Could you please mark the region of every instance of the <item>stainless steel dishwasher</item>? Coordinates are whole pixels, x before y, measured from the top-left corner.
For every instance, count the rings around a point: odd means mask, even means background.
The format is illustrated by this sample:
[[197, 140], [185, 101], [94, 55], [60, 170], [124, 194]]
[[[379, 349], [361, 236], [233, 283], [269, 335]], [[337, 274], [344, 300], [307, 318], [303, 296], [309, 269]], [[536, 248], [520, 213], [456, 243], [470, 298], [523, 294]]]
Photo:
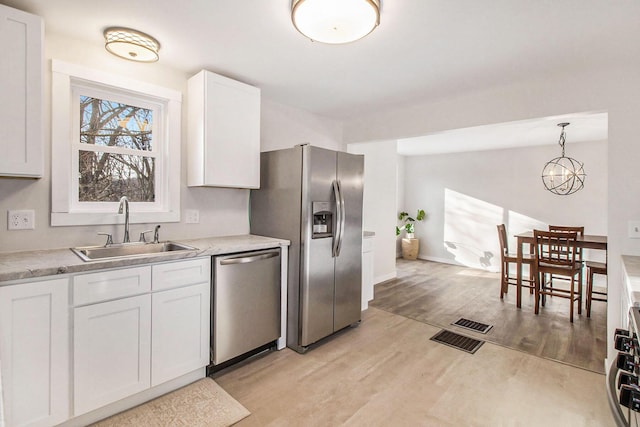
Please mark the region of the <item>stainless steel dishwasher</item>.
[[212, 300], [211, 350], [213, 365], [219, 365], [278, 339], [280, 335], [280, 248], [214, 257], [214, 270]]

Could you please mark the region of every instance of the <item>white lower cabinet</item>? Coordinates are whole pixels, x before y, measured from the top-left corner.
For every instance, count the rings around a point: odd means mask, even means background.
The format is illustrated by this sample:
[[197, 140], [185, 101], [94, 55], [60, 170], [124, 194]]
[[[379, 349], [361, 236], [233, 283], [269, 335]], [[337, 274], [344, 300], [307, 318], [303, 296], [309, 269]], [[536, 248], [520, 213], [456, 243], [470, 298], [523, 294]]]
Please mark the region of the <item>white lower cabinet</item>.
[[62, 278], [0, 287], [0, 361], [5, 423], [8, 427], [19, 426], [50, 426], [65, 421], [69, 416], [69, 345], [68, 278]]
[[74, 276], [74, 307], [74, 342], [73, 346], [74, 386], [74, 416], [78, 416], [209, 365], [210, 317], [210, 257], [96, 272]]
[[123, 299], [74, 308], [74, 415], [80, 415], [141, 391], [150, 387], [151, 314], [151, 295], [143, 295]]
[[209, 364], [210, 282], [195, 285], [154, 293], [152, 297], [152, 372], [151, 385], [155, 386]]
[[36, 427], [53, 426], [74, 418], [95, 420], [143, 402], [142, 396], [154, 394], [158, 390], [169, 391], [184, 380], [193, 378], [209, 364], [211, 258], [198, 258], [77, 274], [68, 277], [0, 285], [0, 390], [3, 397], [4, 420], [7, 427], [23, 426]]
[[374, 296], [374, 264], [373, 260], [374, 254], [374, 237], [370, 236], [363, 238], [362, 245], [363, 250], [362, 259], [362, 300], [361, 309], [364, 310], [368, 308], [368, 302], [372, 300]]

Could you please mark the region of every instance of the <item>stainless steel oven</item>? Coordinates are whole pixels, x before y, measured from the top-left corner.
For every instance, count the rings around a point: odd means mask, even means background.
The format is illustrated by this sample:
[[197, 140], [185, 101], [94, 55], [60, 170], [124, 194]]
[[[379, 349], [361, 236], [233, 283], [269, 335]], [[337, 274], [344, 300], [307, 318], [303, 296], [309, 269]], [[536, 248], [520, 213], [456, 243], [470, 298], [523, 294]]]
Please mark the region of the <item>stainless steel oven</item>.
[[618, 353], [607, 374], [607, 394], [614, 418], [618, 426], [640, 426], [640, 350], [638, 346], [638, 333], [640, 329], [640, 307], [629, 307], [629, 324], [628, 329], [616, 329], [615, 334], [615, 347]]

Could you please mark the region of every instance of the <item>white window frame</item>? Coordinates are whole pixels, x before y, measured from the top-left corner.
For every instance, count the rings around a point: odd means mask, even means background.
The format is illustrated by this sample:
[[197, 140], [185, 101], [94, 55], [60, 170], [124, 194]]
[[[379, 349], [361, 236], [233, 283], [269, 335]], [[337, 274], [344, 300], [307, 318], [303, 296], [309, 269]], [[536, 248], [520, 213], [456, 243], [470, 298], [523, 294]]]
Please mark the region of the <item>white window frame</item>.
[[118, 202], [78, 202], [78, 153], [85, 144], [80, 144], [79, 98], [80, 94], [142, 107], [153, 110], [153, 149], [148, 153], [155, 158], [155, 202], [130, 202], [130, 223], [171, 222], [180, 222], [180, 178], [180, 158], [181, 136], [181, 110], [182, 96], [181, 92], [53, 59], [52, 64], [52, 201], [51, 226], [107, 224], [119, 224], [124, 222], [124, 215], [117, 215]]

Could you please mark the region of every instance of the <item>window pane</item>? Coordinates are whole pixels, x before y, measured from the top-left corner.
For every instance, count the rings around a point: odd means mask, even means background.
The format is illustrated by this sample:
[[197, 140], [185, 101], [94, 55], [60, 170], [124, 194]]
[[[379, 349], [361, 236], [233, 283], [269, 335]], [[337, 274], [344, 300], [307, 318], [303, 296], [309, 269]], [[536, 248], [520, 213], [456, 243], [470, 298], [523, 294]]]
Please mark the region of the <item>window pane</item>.
[[117, 201], [125, 194], [131, 202], [155, 202], [155, 159], [150, 157], [114, 154], [80, 150], [79, 155], [79, 202], [112, 202]]
[[139, 150], [150, 151], [152, 147], [152, 134], [153, 110], [86, 96], [80, 96], [80, 143], [108, 146], [120, 147]]

